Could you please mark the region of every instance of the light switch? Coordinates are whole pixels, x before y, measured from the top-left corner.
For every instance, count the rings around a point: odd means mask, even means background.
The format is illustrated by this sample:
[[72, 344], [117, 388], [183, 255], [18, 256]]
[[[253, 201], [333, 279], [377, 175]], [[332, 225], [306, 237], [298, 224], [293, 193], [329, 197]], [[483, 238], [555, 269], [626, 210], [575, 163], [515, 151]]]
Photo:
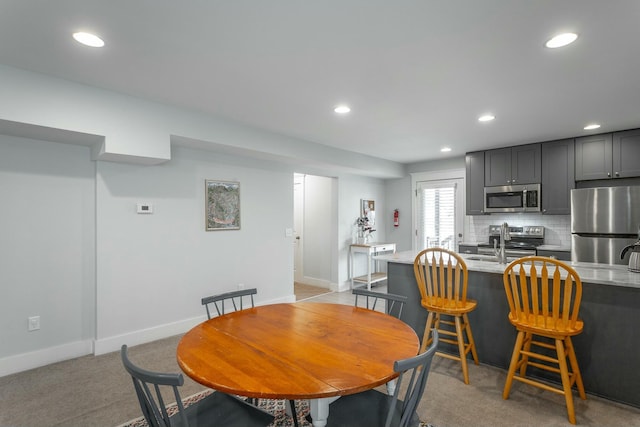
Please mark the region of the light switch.
[[289, 228], [286, 228], [285, 231], [285, 236], [288, 237], [292, 237], [293, 235], [293, 229]]
[[144, 203], [138, 203], [137, 206], [137, 213], [140, 214], [149, 214], [153, 213], [153, 206], [152, 204]]

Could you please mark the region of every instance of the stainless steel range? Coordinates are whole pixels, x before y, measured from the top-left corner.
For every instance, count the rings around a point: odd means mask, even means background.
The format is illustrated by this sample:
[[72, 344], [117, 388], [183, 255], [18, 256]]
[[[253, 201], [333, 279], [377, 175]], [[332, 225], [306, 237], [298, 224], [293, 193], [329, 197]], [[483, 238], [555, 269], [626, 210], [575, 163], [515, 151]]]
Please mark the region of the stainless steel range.
[[[544, 226], [509, 226], [508, 230], [511, 240], [505, 239], [505, 252], [507, 257], [520, 257], [532, 255], [536, 255], [536, 248], [544, 243]], [[490, 225], [489, 230], [489, 243], [478, 243], [478, 254], [489, 255], [496, 255], [494, 247], [500, 247], [500, 225]]]

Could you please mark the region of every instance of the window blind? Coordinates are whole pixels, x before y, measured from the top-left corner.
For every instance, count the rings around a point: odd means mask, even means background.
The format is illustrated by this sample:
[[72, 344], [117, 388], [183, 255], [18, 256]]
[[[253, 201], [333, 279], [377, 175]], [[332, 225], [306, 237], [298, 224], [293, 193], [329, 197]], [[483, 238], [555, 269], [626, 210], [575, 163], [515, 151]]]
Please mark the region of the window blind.
[[428, 182], [417, 182], [417, 214], [418, 222], [417, 226], [418, 240], [418, 251], [428, 247], [440, 247], [451, 250], [455, 250], [455, 231], [456, 193], [456, 184], [451, 182], [445, 182], [430, 181]]

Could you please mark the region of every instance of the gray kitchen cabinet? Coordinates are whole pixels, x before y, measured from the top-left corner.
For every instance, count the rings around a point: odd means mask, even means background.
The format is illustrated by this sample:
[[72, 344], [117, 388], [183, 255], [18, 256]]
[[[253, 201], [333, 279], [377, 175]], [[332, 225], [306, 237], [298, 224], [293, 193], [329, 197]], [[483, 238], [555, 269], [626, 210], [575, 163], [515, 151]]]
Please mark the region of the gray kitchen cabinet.
[[544, 250], [542, 250], [538, 249], [537, 254], [538, 256], [549, 257], [555, 258], [562, 261], [571, 261], [571, 252], [569, 251]]
[[541, 144], [537, 143], [485, 151], [485, 176], [484, 180], [486, 186], [498, 186], [537, 183], [541, 183]]
[[472, 152], [465, 155], [466, 171], [466, 215], [480, 215], [484, 214], [484, 180], [485, 174], [484, 170], [485, 166], [485, 152]]
[[612, 133], [576, 138], [575, 155], [575, 181], [610, 179], [640, 177], [640, 128]]
[[612, 177], [617, 178], [640, 177], [640, 129], [636, 129], [627, 131], [615, 132], [612, 136], [612, 148], [613, 152], [612, 161], [613, 166], [612, 171]]
[[600, 134], [598, 135], [592, 135], [575, 139], [575, 180], [578, 181], [588, 180], [607, 179], [611, 178], [612, 174], [613, 162], [612, 163], [613, 153], [612, 134]]
[[478, 250], [477, 245], [471, 245], [459, 244], [458, 252], [460, 253], [469, 254], [477, 254]]
[[511, 148], [499, 149], [485, 151], [484, 182], [486, 186], [494, 186], [509, 185], [511, 182]]
[[570, 196], [571, 189], [575, 188], [574, 159], [574, 139], [563, 140], [546, 142], [541, 144], [541, 166], [542, 170], [541, 177], [541, 191], [542, 213], [556, 215], [567, 215], [571, 213]]

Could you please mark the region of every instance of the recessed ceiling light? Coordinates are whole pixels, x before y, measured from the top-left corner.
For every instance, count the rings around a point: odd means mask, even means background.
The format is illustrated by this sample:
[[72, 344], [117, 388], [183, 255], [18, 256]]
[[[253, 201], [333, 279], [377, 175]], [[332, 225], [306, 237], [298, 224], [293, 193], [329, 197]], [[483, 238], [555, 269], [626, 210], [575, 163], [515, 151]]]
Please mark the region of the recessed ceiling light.
[[564, 33], [555, 36], [546, 42], [545, 46], [548, 48], [557, 48], [565, 46], [573, 42], [578, 38], [577, 34], [573, 33]]
[[442, 152], [450, 152], [452, 149], [449, 147], [444, 147], [439, 150]]
[[601, 126], [600, 124], [592, 123], [594, 124], [590, 124], [584, 127], [584, 130], [592, 130], [600, 128]]
[[491, 114], [485, 114], [487, 115], [480, 116], [478, 119], [478, 121], [482, 122], [486, 122], [491, 121], [495, 119], [495, 116]]
[[101, 38], [93, 34], [84, 32], [77, 32], [73, 34], [74, 39], [80, 43], [92, 47], [103, 47], [105, 43]]
[[339, 114], [345, 114], [350, 112], [351, 111], [350, 107], [349, 107], [345, 105], [341, 105], [334, 108], [334, 111]]

